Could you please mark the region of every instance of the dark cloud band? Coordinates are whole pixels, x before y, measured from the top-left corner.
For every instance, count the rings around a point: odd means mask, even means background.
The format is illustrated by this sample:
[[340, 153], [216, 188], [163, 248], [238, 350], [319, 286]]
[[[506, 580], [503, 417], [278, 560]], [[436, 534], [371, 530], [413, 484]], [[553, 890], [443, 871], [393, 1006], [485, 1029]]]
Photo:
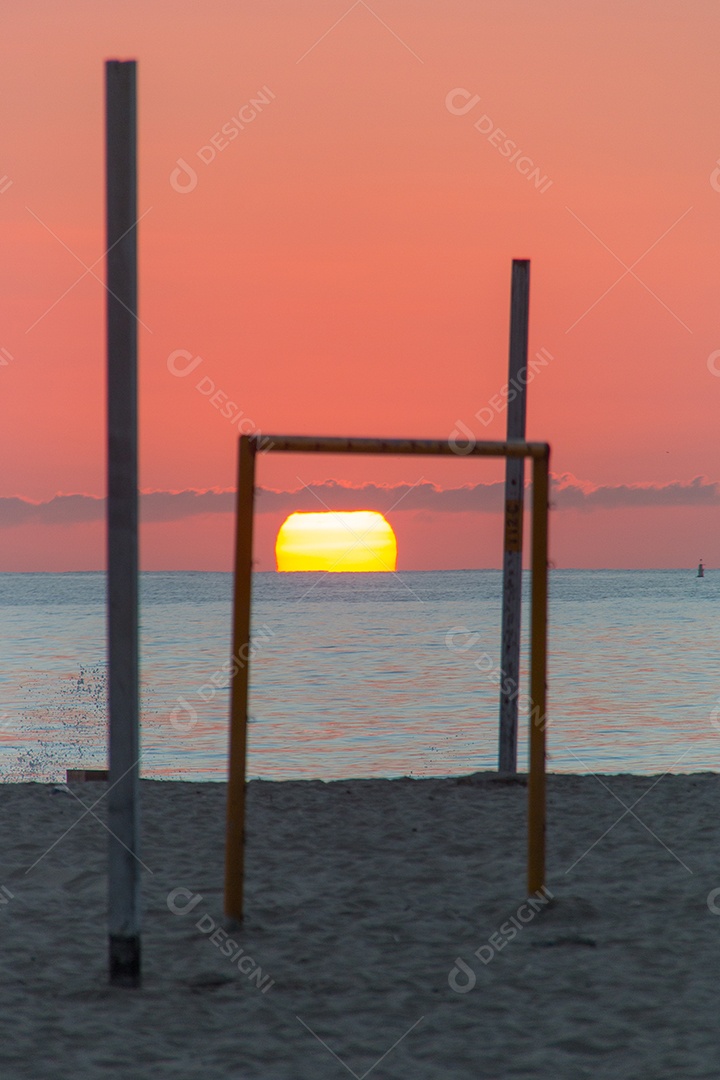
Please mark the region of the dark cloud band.
[[[505, 483], [501, 481], [443, 489], [427, 482], [384, 486], [370, 483], [356, 486], [330, 481], [291, 490], [257, 489], [256, 508], [257, 513], [286, 513], [301, 511], [370, 509], [387, 514], [416, 511], [439, 513], [483, 513], [500, 511]], [[679, 507], [720, 505], [720, 484], [698, 476], [691, 481], [652, 485], [607, 485], [591, 487], [566, 474], [553, 479], [552, 504], [555, 509], [584, 511], [650, 507]], [[72, 494], [57, 496], [39, 503], [20, 497], [0, 497], [0, 528], [29, 524], [46, 525], [67, 525], [101, 521], [105, 513], [105, 498], [89, 495]], [[141, 495], [141, 517], [144, 522], [175, 521], [206, 514], [226, 514], [234, 511], [234, 492], [212, 489], [204, 491], [185, 490], [148, 492]]]

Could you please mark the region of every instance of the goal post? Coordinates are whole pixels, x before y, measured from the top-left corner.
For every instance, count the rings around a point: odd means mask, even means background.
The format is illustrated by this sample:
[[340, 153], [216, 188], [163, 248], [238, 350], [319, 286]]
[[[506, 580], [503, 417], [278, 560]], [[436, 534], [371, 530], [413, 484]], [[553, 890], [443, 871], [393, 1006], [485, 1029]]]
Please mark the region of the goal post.
[[[247, 743], [252, 561], [254, 507], [255, 447], [247, 436], [240, 436], [236, 504], [236, 534], [234, 568], [233, 633], [231, 695], [225, 863], [225, 913], [228, 918], [238, 921], [242, 918], [243, 904], [245, 825], [245, 796]], [[239, 664], [237, 658], [245, 658]]]
[[[385, 455], [456, 456], [448, 441], [270, 435], [240, 436], [239, 442], [234, 573], [233, 626], [224, 898], [225, 917], [232, 923], [239, 923], [243, 916], [244, 882], [245, 806], [249, 678], [252, 557], [254, 511], [255, 461], [258, 452]], [[549, 464], [550, 448], [548, 443], [511, 440], [478, 442], [462, 457], [530, 458], [532, 462], [531, 651], [529, 741], [527, 895], [539, 892], [545, 884], [545, 841], [546, 789], [545, 784], [548, 554]]]
[[546, 730], [547, 722], [546, 699], [547, 667], [548, 567], [549, 485], [549, 446], [545, 445], [544, 453], [533, 457], [531, 570], [532, 583], [531, 604], [531, 658], [529, 736], [528, 803], [528, 840], [527, 885], [529, 897], [542, 890], [545, 884], [546, 776]]

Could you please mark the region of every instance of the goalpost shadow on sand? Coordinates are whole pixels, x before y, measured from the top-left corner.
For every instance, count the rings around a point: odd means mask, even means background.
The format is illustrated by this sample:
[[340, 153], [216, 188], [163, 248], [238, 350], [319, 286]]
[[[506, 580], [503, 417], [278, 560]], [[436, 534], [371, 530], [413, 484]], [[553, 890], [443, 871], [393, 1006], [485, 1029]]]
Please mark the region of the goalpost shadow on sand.
[[[224, 896], [225, 916], [237, 924], [243, 917], [246, 775], [254, 507], [255, 459], [259, 449], [263, 452], [337, 454], [455, 456], [447, 441], [262, 435], [240, 436], [236, 509], [236, 527], [232, 657], [245, 657], [243, 665], [233, 664], [231, 695]], [[546, 793], [545, 788], [548, 547], [549, 444], [511, 440], [502, 442], [478, 442], [464, 457], [501, 457], [507, 459], [532, 459], [533, 478], [531, 566], [532, 572], [530, 711], [530, 744], [528, 789], [528, 841], [527, 880], [528, 896], [540, 891], [545, 884], [545, 839]]]

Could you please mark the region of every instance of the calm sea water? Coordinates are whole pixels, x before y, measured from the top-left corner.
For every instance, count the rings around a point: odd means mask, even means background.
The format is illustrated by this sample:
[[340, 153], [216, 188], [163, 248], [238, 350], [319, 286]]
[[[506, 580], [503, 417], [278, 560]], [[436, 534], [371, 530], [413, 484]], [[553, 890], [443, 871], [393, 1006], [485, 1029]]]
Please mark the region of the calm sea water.
[[[497, 765], [497, 679], [501, 576], [499, 570], [432, 573], [256, 575], [254, 584], [249, 775], [269, 779], [455, 775]], [[551, 576], [549, 688], [549, 769], [560, 772], [685, 772], [720, 769], [720, 671], [717, 661], [720, 632], [720, 571], [699, 580], [689, 571], [554, 571]], [[0, 574], [0, 614], [4, 629], [0, 675], [0, 778], [62, 780], [67, 767], [105, 766], [106, 717], [104, 576], [100, 574]], [[227, 753], [228, 679], [222, 669], [230, 652], [231, 576], [211, 573], [149, 573], [142, 576], [142, 703], [143, 776], [202, 780], [224, 779]], [[522, 723], [520, 765], [526, 767], [527, 723]]]

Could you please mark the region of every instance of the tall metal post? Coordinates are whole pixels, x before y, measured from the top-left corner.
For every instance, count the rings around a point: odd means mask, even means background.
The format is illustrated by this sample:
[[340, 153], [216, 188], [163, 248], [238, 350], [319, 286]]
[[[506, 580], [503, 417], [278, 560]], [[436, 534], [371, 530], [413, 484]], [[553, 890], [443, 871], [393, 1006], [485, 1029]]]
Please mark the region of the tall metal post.
[[109, 747], [108, 823], [109, 827], [109, 979], [113, 985], [136, 987], [141, 983], [139, 821], [138, 611], [138, 462], [137, 439], [137, 234], [136, 159], [136, 61], [106, 61], [107, 386], [107, 594], [108, 616]]
[[[514, 774], [517, 769], [517, 742], [522, 586], [523, 515], [524, 493], [524, 459], [520, 457], [507, 457], [506, 462], [502, 620], [500, 657], [501, 673], [499, 712], [499, 746], [498, 769], [501, 773]], [[526, 385], [528, 336], [530, 260], [512, 260], [512, 275], [507, 421], [507, 440], [524, 440], [526, 424]]]

